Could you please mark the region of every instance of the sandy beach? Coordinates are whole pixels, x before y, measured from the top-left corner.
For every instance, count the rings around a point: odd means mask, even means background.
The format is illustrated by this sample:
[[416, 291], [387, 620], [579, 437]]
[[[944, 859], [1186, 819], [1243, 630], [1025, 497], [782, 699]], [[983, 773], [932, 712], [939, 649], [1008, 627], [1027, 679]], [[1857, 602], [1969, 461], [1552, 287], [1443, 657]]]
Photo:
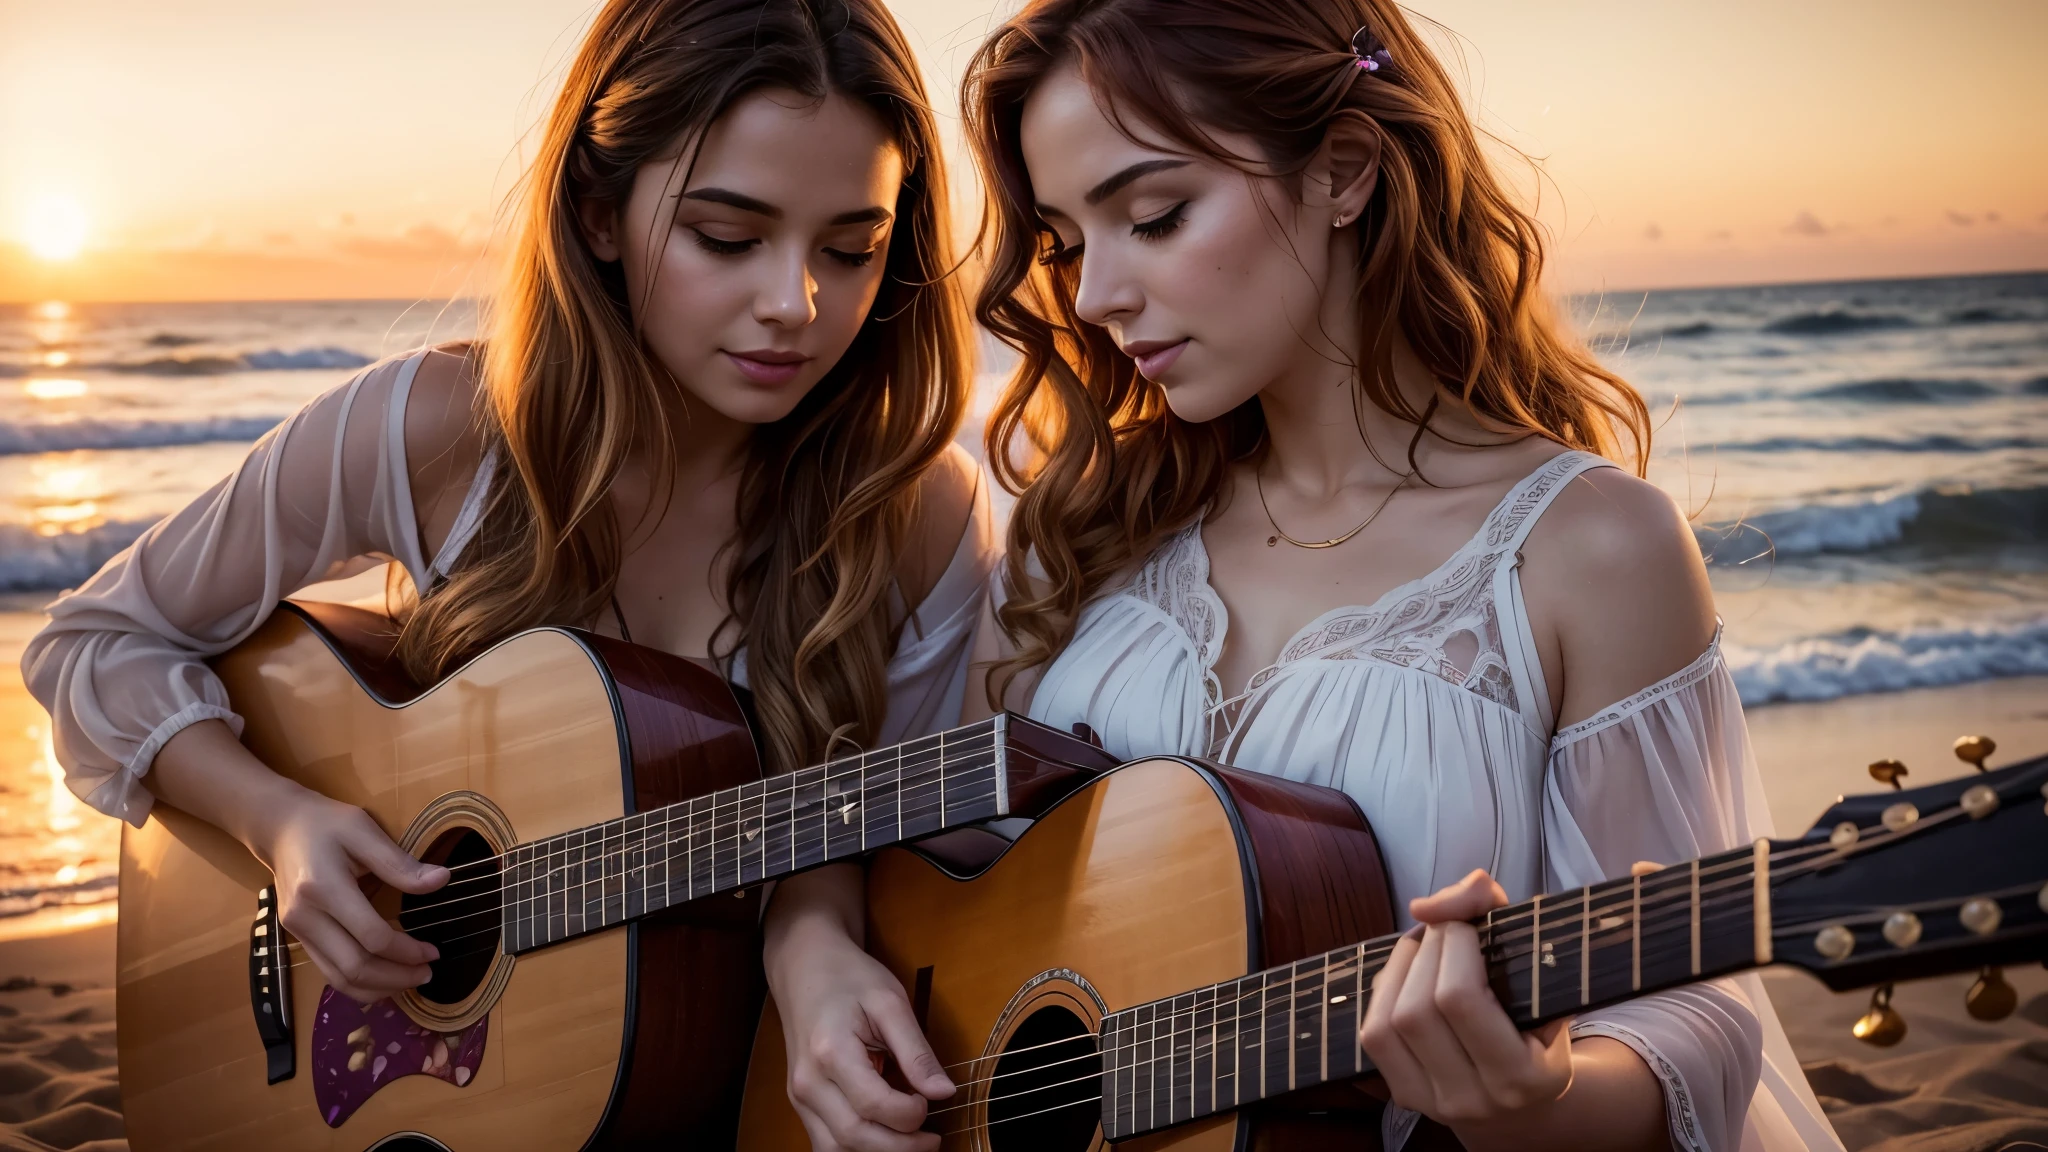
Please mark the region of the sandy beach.
[[[1965, 1015], [1962, 997], [1974, 976], [1957, 976], [1900, 986], [1894, 1001], [1910, 1026], [1906, 1040], [1890, 1050], [1869, 1048], [1850, 1037], [1850, 1024], [1866, 1009], [1868, 992], [1836, 994], [1801, 972], [1774, 969], [1764, 977], [1788, 1034], [1847, 1147], [1854, 1152], [1969, 1152], [2048, 1146], [2048, 971], [2030, 964], [2005, 973], [2020, 995], [2020, 1009], [2003, 1022], [1981, 1023]], [[114, 930], [105, 905], [45, 910], [0, 927], [0, 1152], [122, 1149], [113, 1006]], [[2048, 750], [2048, 678], [2022, 678], [1808, 704], [1781, 705], [1751, 710], [1750, 724], [1781, 836], [1804, 830], [1837, 795], [1873, 789], [1864, 765], [1883, 756], [1903, 759], [1918, 784], [1971, 771], [1948, 752], [1955, 735], [1989, 733], [2001, 742], [1998, 764]], [[22, 691], [11, 653], [0, 668], [0, 710], [34, 709]]]

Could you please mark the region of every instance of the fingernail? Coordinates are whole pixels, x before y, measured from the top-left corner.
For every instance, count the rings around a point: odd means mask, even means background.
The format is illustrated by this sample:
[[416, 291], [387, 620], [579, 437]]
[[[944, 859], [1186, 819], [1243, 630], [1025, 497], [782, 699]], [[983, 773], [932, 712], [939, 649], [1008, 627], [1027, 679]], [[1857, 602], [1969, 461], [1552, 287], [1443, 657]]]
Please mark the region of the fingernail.
[[438, 948], [430, 944], [425, 945], [430, 961], [438, 960], [441, 956]]
[[1410, 940], [1420, 940], [1425, 934], [1427, 925], [1422, 922], [1418, 922], [1403, 934], [1402, 938]]

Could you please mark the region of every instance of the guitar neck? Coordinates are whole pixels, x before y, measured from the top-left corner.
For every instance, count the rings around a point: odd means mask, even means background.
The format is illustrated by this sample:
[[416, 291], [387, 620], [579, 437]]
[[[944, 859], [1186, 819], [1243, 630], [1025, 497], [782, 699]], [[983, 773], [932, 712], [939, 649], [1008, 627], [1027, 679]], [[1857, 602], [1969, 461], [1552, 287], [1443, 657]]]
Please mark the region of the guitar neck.
[[[1387, 936], [1112, 1014], [1100, 1026], [1106, 1137], [1120, 1139], [1373, 1070], [1356, 1039], [1373, 983], [1400, 936]], [[1498, 909], [1476, 924], [1493, 992], [1519, 1027], [1528, 1028], [1640, 995], [1771, 963], [1770, 844], [1761, 840], [1756, 846]]]
[[976, 724], [705, 795], [691, 800], [520, 845], [505, 853], [501, 866], [502, 943], [506, 952], [519, 953], [608, 928], [703, 897], [734, 891], [877, 849], [1010, 814], [1012, 810], [1012, 731], [1019, 719], [1001, 714]]

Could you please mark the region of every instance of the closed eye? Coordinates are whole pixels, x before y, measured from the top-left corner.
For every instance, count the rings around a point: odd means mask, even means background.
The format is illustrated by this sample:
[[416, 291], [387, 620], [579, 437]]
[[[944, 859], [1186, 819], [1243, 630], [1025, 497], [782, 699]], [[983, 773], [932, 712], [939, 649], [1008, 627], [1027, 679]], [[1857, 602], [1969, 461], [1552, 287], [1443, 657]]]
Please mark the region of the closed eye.
[[698, 246], [705, 251], [716, 255], [735, 256], [742, 254], [761, 243], [759, 238], [733, 241], [721, 239], [693, 228], [691, 230]]
[[1132, 227], [1132, 234], [1140, 239], [1149, 241], [1162, 239], [1176, 230], [1183, 222], [1187, 201], [1182, 201], [1158, 215], [1147, 220], [1135, 223]]
[[852, 268], [860, 268], [869, 265], [879, 249], [873, 248], [858, 252], [850, 252], [829, 248], [823, 249], [829, 257]]

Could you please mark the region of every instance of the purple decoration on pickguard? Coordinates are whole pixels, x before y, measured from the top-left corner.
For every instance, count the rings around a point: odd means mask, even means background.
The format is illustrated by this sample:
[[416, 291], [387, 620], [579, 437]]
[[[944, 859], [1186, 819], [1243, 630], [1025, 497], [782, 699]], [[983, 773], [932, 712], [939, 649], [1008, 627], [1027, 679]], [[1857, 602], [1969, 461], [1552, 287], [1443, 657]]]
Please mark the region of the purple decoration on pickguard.
[[316, 1102], [328, 1126], [337, 1127], [383, 1086], [403, 1076], [427, 1074], [461, 1087], [473, 1082], [484, 1048], [488, 1016], [457, 1033], [444, 1034], [425, 1029], [407, 1016], [388, 998], [366, 1006], [330, 987], [323, 990], [312, 1036], [311, 1062]]

